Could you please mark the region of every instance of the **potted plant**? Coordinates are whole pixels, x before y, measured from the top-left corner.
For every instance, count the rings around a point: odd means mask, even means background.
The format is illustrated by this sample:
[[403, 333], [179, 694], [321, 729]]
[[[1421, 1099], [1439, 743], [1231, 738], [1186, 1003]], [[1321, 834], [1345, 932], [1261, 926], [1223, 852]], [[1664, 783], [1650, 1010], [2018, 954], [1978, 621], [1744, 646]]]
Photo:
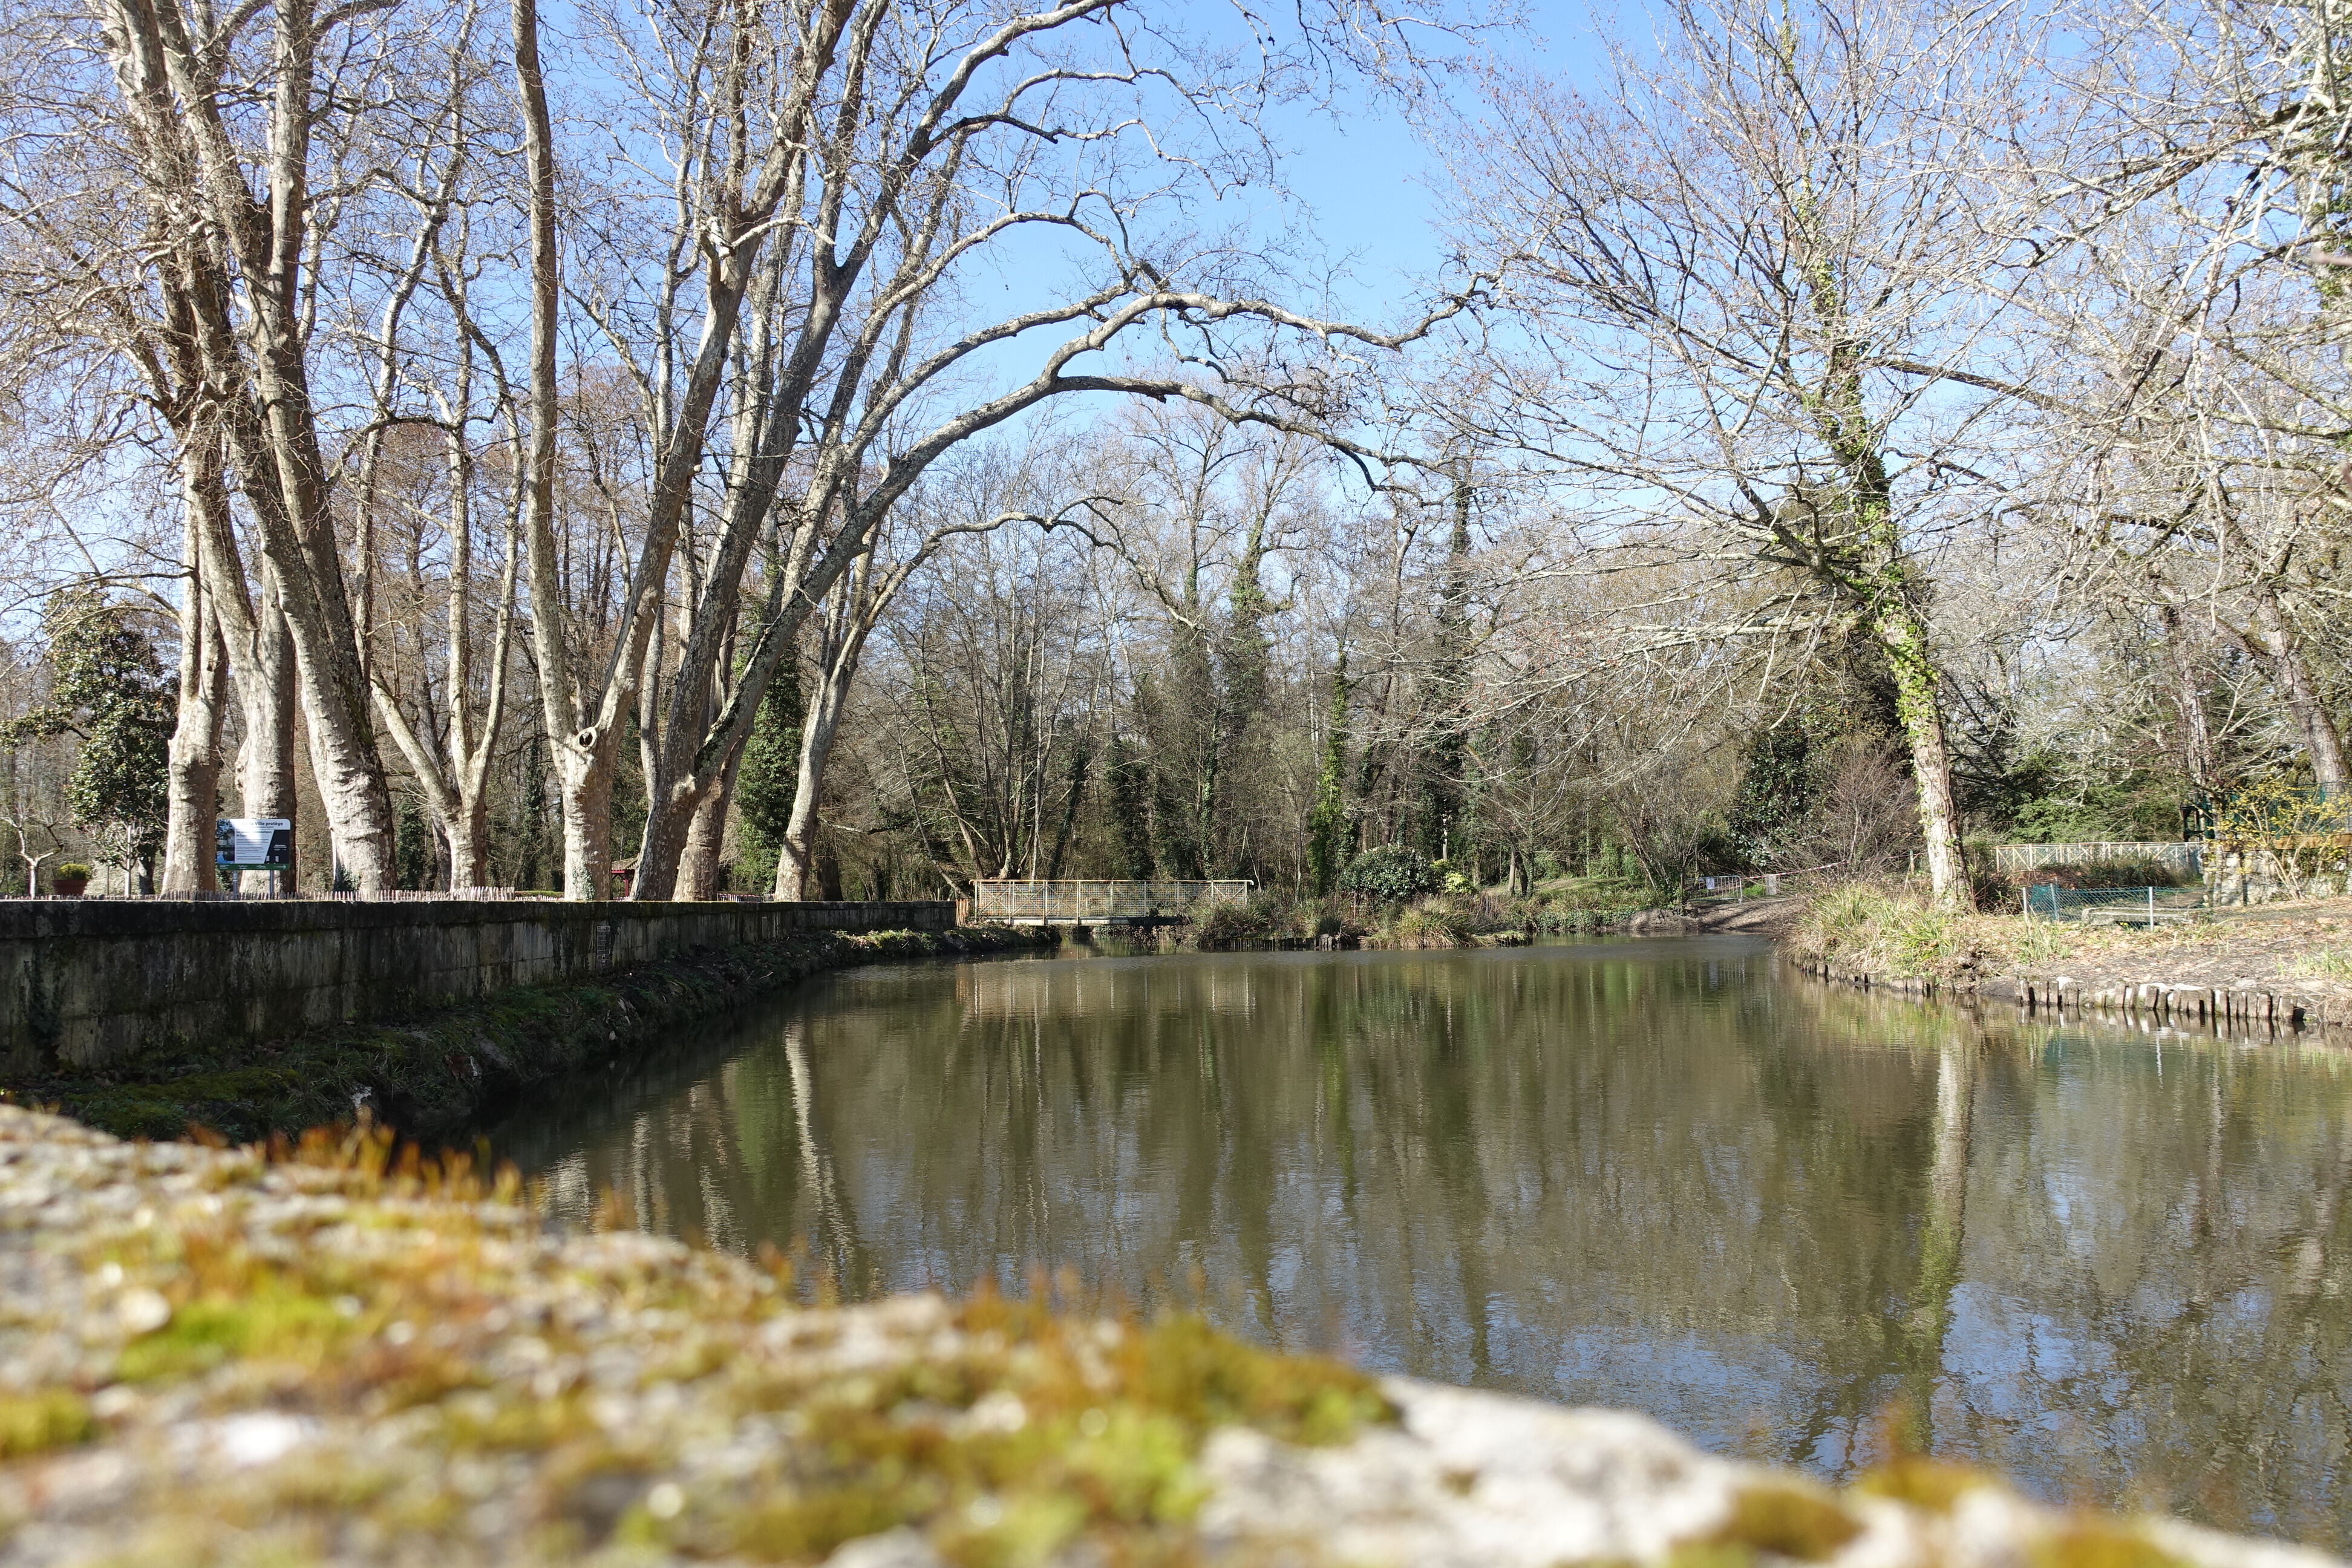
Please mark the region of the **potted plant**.
[[52, 874], [52, 890], [58, 897], [79, 898], [84, 895], [92, 869], [88, 864], [77, 862], [60, 862], [54, 868]]

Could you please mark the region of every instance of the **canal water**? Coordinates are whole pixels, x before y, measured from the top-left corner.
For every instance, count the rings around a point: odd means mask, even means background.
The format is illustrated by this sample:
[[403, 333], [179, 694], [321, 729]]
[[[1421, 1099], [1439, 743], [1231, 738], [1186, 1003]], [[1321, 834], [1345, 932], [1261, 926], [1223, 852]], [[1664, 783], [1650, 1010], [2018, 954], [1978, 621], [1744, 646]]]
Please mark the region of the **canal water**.
[[1648, 1412], [1715, 1450], [1849, 1476], [1894, 1438], [1999, 1468], [2052, 1500], [2165, 1508], [2226, 1527], [2352, 1547], [2352, 1061], [2326, 1047], [2237, 1044], [1874, 998], [1813, 983], [1747, 938], [1706, 938], [1438, 953], [1077, 956], [856, 970], [814, 984], [520, 1114], [493, 1135], [559, 1218], [585, 1225], [604, 1204], [634, 1224], [748, 1251], [771, 1241], [850, 1298], [993, 1279], [1020, 1290], [1042, 1266], [1142, 1305], [1195, 1303], [1237, 1333], [1432, 1379]]

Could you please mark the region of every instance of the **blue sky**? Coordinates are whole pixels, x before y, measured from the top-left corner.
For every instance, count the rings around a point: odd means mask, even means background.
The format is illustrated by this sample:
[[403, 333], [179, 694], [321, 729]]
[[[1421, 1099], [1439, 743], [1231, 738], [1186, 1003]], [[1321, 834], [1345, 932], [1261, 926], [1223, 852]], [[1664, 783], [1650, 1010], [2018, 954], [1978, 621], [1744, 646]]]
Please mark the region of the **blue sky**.
[[[1193, 215], [1202, 229], [1244, 226], [1264, 242], [1286, 247], [1305, 278], [1335, 272], [1332, 298], [1294, 297], [1284, 301], [1373, 327], [1402, 325], [1447, 277], [1442, 177], [1423, 132], [1442, 133], [1446, 110], [1433, 105], [1423, 126], [1410, 122], [1403, 104], [1360, 89], [1331, 109], [1279, 106], [1264, 121], [1281, 155], [1279, 175], [1289, 199], [1253, 186], [1234, 190]], [[1531, 58], [1550, 75], [1580, 85], [1593, 81], [1605, 59], [1591, 17], [1617, 14], [1610, 0], [1533, 0], [1524, 31], [1489, 40], [1524, 64]], [[993, 247], [995, 258], [967, 281], [973, 317], [999, 317], [1061, 299], [1066, 262], [1061, 237], [1044, 235]], [[1055, 327], [977, 354], [971, 365], [998, 388], [1034, 374], [1049, 342], [1062, 342], [1069, 329]], [[1461, 113], [1475, 118], [1475, 85], [1465, 74], [1453, 80]], [[1150, 356], [1154, 341], [1146, 333], [1128, 352]], [[1065, 405], [1058, 417], [1086, 416], [1080, 409]], [[983, 279], [991, 272], [1000, 287], [991, 290]]]
[[[1291, 144], [1286, 170], [1290, 187], [1312, 211], [1312, 229], [1324, 250], [1335, 258], [1353, 256], [1364, 299], [1354, 310], [1359, 319], [1380, 319], [1381, 295], [1406, 296], [1435, 277], [1444, 262], [1440, 194], [1432, 188], [1437, 174], [1428, 147], [1391, 104], [1348, 112], [1336, 124], [1327, 116], [1295, 113], [1278, 116], [1276, 129]], [[1573, 0], [1533, 0], [1522, 45], [1512, 52], [1539, 63], [1551, 75], [1581, 85], [1592, 82], [1604, 57], [1591, 17], [1612, 10], [1604, 0], [1591, 7]]]

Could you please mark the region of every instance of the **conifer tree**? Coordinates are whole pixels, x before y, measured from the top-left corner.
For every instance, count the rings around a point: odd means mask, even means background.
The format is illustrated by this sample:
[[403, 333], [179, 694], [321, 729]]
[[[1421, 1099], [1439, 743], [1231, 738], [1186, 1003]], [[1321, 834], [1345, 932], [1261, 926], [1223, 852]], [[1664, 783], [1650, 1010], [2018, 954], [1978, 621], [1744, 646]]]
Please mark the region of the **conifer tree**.
[[803, 715], [798, 671], [788, 660], [768, 685], [740, 763], [735, 799], [747, 846], [733, 879], [738, 886], [765, 890], [773, 881], [777, 858], [787, 837], [797, 785]]
[[4, 738], [12, 745], [38, 735], [76, 734], [82, 742], [67, 784], [65, 802], [77, 825], [101, 839], [130, 874], [140, 873], [161, 842], [167, 820], [169, 744], [177, 708], [175, 684], [166, 678], [150, 637], [132, 625], [122, 605], [110, 604], [93, 588], [61, 589], [44, 607], [51, 679], [48, 700], [6, 727]]

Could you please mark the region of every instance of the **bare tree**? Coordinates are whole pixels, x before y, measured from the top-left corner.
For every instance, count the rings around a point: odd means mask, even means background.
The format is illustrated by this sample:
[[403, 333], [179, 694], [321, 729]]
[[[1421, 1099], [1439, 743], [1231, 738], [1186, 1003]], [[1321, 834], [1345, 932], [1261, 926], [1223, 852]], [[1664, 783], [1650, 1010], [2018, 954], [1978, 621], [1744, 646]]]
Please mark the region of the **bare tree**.
[[1604, 99], [1591, 103], [1544, 84], [1506, 77], [1488, 96], [1493, 129], [1465, 164], [1467, 227], [1516, 270], [1506, 298], [1528, 312], [1534, 352], [1496, 351], [1485, 375], [1504, 415], [1476, 435], [1482, 447], [1562, 473], [1580, 489], [1590, 569], [1653, 571], [1666, 561], [1705, 565], [1715, 608], [1697, 623], [1635, 616], [1628, 638], [1703, 636], [1802, 643], [1828, 620], [1853, 626], [1885, 663], [1910, 753], [1931, 880], [1940, 901], [1967, 901], [1927, 562], [1939, 541], [2000, 505], [2007, 484], [2000, 427], [2028, 380], [1995, 292], [2045, 199], [1985, 129], [2021, 125], [2031, 33], [2008, 15], [1970, 16], [1891, 0], [1826, 0], [1769, 13], [1698, 0], [1671, 5], [1654, 62], [1620, 57]]

